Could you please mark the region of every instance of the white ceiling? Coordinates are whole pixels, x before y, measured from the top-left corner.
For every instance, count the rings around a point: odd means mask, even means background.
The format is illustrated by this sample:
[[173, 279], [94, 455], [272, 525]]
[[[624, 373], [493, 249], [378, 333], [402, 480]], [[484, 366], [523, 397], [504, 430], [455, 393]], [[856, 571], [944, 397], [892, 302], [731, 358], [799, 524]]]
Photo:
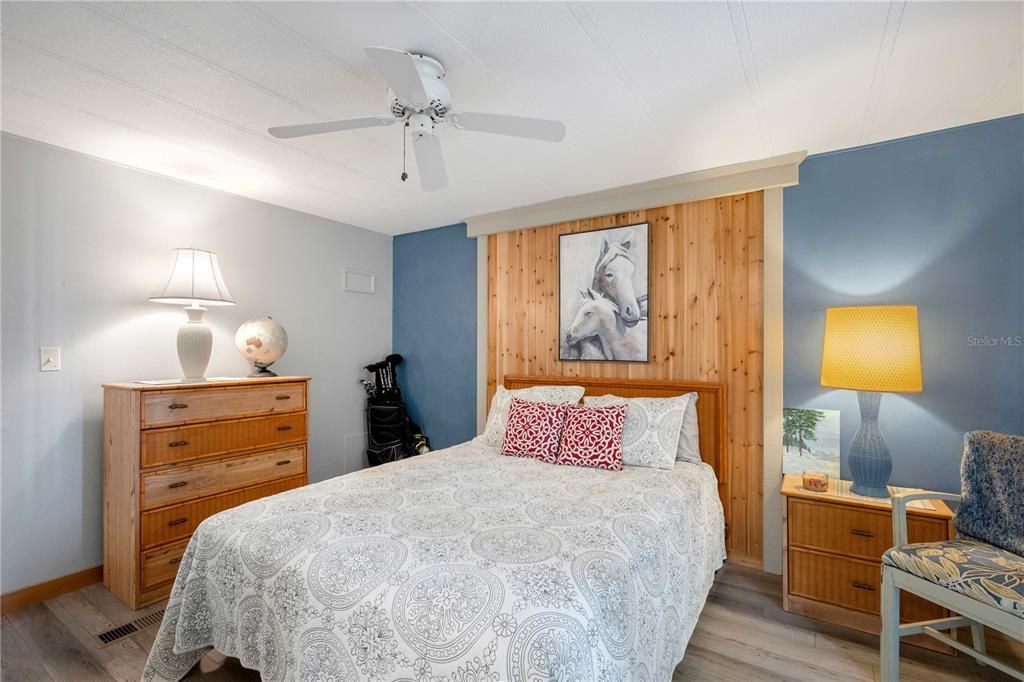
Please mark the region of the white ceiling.
[[[802, 149], [817, 153], [1024, 112], [1022, 63], [1023, 3], [482, 3], [141, 3], [2, 3], [2, 130], [109, 160], [387, 233], [399, 233], [457, 222], [468, 216]], [[385, 113], [385, 85], [362, 52], [363, 45], [383, 45], [431, 54], [445, 65], [456, 109], [558, 118], [567, 122], [567, 140], [558, 145], [449, 129], [441, 130], [451, 186], [435, 194], [421, 192], [411, 156], [409, 182], [400, 183], [402, 132], [398, 126], [281, 141], [266, 135], [268, 126]]]

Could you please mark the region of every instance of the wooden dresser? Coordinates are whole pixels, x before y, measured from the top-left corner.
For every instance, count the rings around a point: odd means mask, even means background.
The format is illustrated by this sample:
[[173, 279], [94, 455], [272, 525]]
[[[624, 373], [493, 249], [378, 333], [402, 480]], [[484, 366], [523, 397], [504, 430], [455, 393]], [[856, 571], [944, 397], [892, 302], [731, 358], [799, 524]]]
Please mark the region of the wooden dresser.
[[[800, 476], [786, 474], [781, 492], [786, 498], [784, 526], [783, 608], [787, 611], [876, 634], [880, 632], [881, 555], [892, 546], [891, 502], [887, 499], [863, 497], [850, 492], [850, 481], [831, 481], [828, 492], [817, 493], [804, 490]], [[952, 512], [942, 501], [930, 501], [908, 509], [908, 535], [910, 542], [940, 541], [953, 537]], [[917, 621], [943, 617], [946, 613], [939, 607], [908, 593], [902, 593], [901, 612], [904, 621]], [[907, 638], [912, 642], [946, 650], [929, 638]], [[899, 492], [920, 492], [915, 489], [893, 489]]]
[[152, 385], [133, 383], [104, 384], [104, 585], [134, 610], [168, 596], [183, 552], [200, 521], [218, 512], [256, 499], [307, 484], [307, 377], [278, 377], [274, 378], [212, 381], [199, 384]]

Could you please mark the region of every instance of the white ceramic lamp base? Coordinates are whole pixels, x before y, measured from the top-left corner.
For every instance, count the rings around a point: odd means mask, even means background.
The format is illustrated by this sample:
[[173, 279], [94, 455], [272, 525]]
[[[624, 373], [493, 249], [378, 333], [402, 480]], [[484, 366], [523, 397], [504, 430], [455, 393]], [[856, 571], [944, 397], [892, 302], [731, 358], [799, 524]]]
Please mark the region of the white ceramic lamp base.
[[179, 359], [186, 381], [204, 381], [212, 351], [213, 337], [211, 329], [203, 323], [202, 316], [206, 309], [195, 304], [184, 309], [188, 316], [188, 321], [179, 328], [177, 334], [177, 350]]

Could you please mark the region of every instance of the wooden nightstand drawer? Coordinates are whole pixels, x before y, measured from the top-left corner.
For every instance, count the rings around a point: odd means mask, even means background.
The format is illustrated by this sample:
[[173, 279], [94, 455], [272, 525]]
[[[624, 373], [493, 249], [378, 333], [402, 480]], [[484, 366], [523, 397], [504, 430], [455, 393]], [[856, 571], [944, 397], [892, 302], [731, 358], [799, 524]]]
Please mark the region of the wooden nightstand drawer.
[[193, 460], [211, 456], [264, 448], [306, 439], [306, 412], [278, 415], [145, 431], [142, 435], [142, 468]]
[[[789, 586], [790, 594], [876, 615], [880, 613], [881, 567], [880, 563], [842, 557], [811, 551], [806, 551], [791, 547], [789, 551]], [[901, 620], [906, 621], [917, 621], [944, 617], [942, 608], [904, 592], [901, 602]]]
[[305, 475], [297, 476], [222, 494], [142, 514], [141, 527], [141, 542], [144, 549], [190, 536], [204, 519], [214, 514], [241, 504], [305, 485]]
[[880, 597], [879, 593], [881, 578], [880, 564], [798, 549], [791, 546], [789, 552], [789, 586], [791, 594], [876, 614], [880, 612]]
[[264, 414], [305, 410], [305, 384], [301, 382], [249, 387], [188, 390], [148, 393], [143, 396], [143, 427], [160, 426], [180, 423], [252, 416]]
[[188, 544], [188, 540], [164, 546], [143, 553], [141, 561], [141, 585], [144, 590], [166, 582], [173, 581], [177, 574], [179, 564]]
[[[878, 562], [885, 550], [892, 546], [891, 513], [793, 498], [789, 502], [789, 543], [794, 546], [816, 549]], [[948, 535], [948, 523], [943, 520], [909, 516], [908, 521], [908, 535], [911, 542], [927, 542], [945, 540]]]
[[[787, 502], [784, 530], [783, 607], [786, 611], [876, 634], [881, 630], [881, 558], [892, 542], [892, 511], [890, 498], [869, 498], [852, 493], [850, 480], [832, 480], [826, 492], [812, 492], [803, 489], [799, 475], [786, 474], [781, 491]], [[908, 510], [908, 534], [911, 542], [940, 541], [950, 538], [952, 512], [940, 501], [919, 504]], [[906, 622], [941, 618], [948, 615], [943, 609], [908, 593], [901, 595], [901, 615]], [[909, 638], [910, 642], [949, 653], [953, 650], [924, 636]], [[894, 488], [893, 493], [921, 492], [915, 489]]]
[[301, 446], [293, 448], [240, 457], [187, 468], [160, 471], [142, 475], [142, 509], [150, 509], [193, 499], [202, 496], [215, 494], [265, 481], [304, 474], [306, 447]]

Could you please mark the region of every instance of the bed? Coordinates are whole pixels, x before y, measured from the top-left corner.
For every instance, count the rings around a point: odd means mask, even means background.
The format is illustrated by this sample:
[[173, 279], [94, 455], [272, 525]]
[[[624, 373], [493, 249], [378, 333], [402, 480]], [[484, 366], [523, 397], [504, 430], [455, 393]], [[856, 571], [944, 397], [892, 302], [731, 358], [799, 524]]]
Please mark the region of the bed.
[[147, 680], [177, 681], [211, 648], [238, 659], [266, 680], [352, 680], [426, 682], [483, 680], [613, 682], [624, 680], [667, 681], [680, 660], [725, 553], [723, 508], [718, 494], [725, 484], [724, 387], [718, 384], [625, 382], [537, 377], [505, 377], [506, 388], [561, 383], [583, 385], [588, 395], [669, 396], [697, 390], [702, 463], [678, 462], [672, 470], [629, 467], [617, 472], [547, 464], [536, 460], [501, 456], [496, 450], [474, 441], [413, 458], [361, 471], [253, 502], [212, 516], [199, 526], [184, 556], [143, 677]]

